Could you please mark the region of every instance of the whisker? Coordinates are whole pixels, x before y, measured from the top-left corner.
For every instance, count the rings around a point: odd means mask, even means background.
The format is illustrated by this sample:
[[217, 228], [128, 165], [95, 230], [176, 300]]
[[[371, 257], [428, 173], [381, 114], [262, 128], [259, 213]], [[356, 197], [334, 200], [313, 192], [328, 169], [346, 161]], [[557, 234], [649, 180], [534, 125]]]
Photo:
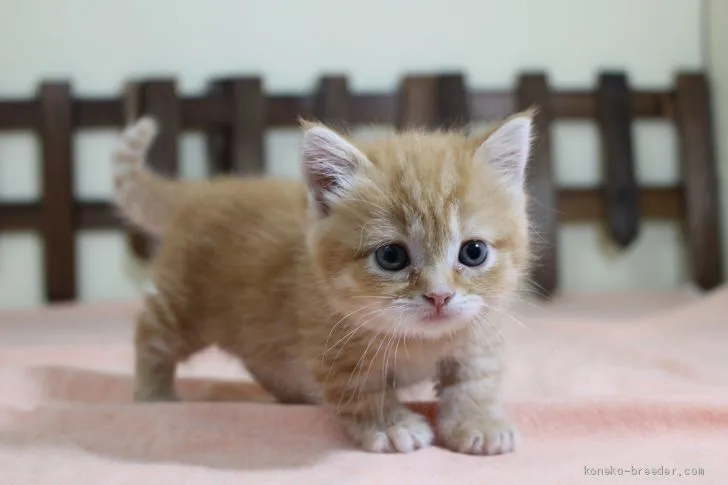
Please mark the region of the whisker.
[[[402, 320], [401, 314], [400, 317], [395, 323], [389, 333], [390, 339], [389, 337], [387, 348], [385, 349], [384, 360], [384, 364], [382, 376], [383, 381], [382, 383], [384, 391], [382, 394], [380, 402], [380, 415], [383, 415], [384, 411], [384, 407], [385, 393], [390, 392], [387, 380], [388, 376], [389, 359], [390, 359], [392, 349], [394, 346], [394, 338], [396, 337], [399, 324]], [[396, 388], [395, 380], [396, 370], [396, 350], [393, 366], [394, 371], [393, 374], [392, 392], [395, 392], [393, 388]]]
[[523, 328], [530, 330], [530, 328], [523, 322], [511, 313], [503, 309], [496, 306], [489, 306], [489, 310], [493, 311], [510, 319], [517, 324]]
[[[357, 394], [356, 399], [360, 399], [363, 388], [366, 383], [366, 379], [361, 379], [361, 374], [363, 370], [363, 366], [366, 356], [374, 341], [378, 339], [379, 335], [384, 331], [385, 327], [383, 325], [376, 334], [375, 336], [370, 339], [368, 344], [364, 351], [358, 360], [354, 370], [350, 375], [345, 386], [348, 389], [355, 375], [357, 380], [359, 381], [359, 386], [357, 386]], [[347, 407], [354, 398], [354, 393], [351, 393], [347, 402], [343, 405]], [[337, 406], [337, 411], [341, 407], [341, 400]]]
[[357, 299], [377, 299], [388, 300], [392, 300], [393, 298], [389, 296], [375, 295], [356, 295], [351, 297], [352, 298]]
[[394, 330], [397, 334], [397, 339], [394, 352], [394, 361], [393, 386], [396, 390], [397, 387], [396, 382], [396, 373], [397, 355], [398, 349], [400, 342], [405, 338], [405, 335], [399, 332], [399, 328], [403, 321], [405, 317], [401, 316], [396, 325]]
[[[365, 319], [347, 333], [335, 344], [328, 349], [323, 350], [325, 353], [333, 349], [341, 343], [341, 347], [332, 361], [336, 362], [345, 348], [347, 343], [361, 330], [372, 321], [376, 319], [380, 315], [388, 311], [388, 308], [382, 309], [375, 310], [364, 315], [362, 318], [372, 315], [369, 319]], [[333, 366], [332, 365], [325, 379], [327, 382], [330, 377]]]
[[476, 335], [485, 339], [487, 347], [495, 349], [503, 344], [505, 340], [505, 336], [499, 326], [493, 324], [488, 320], [486, 315], [481, 314], [471, 320], [471, 322], [476, 325], [476, 328], [480, 328], [484, 332], [475, 332]]
[[327, 337], [324, 347], [324, 351], [322, 354], [322, 360], [328, 349], [328, 344], [331, 337], [334, 331], [339, 324], [351, 316], [366, 308], [371, 306], [375, 304], [375, 302], [371, 302], [371, 303], [364, 305], [345, 315], [338, 320], [332, 327]]
[[325, 348], [324, 353], [325, 353], [335, 348], [346, 338], [351, 336], [362, 327], [370, 322], [375, 319], [378, 315], [387, 311], [389, 309], [386, 308], [374, 310], [365, 314], [360, 317], [365, 318], [369, 316], [373, 315], [373, 317], [368, 319], [363, 322], [359, 323], [359, 325], [352, 330], [351, 330], [340, 339], [334, 344], [328, 348]]

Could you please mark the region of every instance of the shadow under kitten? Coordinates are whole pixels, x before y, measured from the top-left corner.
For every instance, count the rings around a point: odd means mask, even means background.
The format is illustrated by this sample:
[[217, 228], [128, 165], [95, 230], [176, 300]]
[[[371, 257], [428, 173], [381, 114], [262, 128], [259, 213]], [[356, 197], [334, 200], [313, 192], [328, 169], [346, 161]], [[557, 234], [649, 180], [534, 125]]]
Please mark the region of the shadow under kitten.
[[[4, 427], [0, 425], [0, 446], [72, 448], [129, 462], [154, 463], [170, 463], [226, 469], [272, 469], [305, 467], [317, 462], [330, 453], [355, 448], [346, 438], [334, 420], [322, 413], [320, 419], [311, 419], [310, 406], [278, 405], [257, 384], [199, 379], [179, 379], [180, 394], [186, 401], [182, 403], [137, 404], [132, 402], [132, 376], [70, 368], [48, 366], [29, 369], [27, 378], [37, 400], [33, 409], [11, 411]], [[430, 404], [412, 404], [412, 409], [433, 418], [435, 408]]]

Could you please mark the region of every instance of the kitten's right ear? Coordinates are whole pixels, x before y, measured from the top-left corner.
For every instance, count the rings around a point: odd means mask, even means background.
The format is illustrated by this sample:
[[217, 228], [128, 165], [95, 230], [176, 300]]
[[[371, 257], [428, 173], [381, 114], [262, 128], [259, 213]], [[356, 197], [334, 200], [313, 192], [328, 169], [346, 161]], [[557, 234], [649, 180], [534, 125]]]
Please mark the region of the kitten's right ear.
[[509, 186], [521, 190], [525, 180], [525, 169], [530, 155], [533, 132], [533, 119], [536, 113], [535, 109], [528, 109], [512, 116], [501, 123], [495, 130], [488, 134], [477, 149], [474, 156], [477, 162], [488, 164], [498, 171]]
[[332, 203], [353, 187], [357, 170], [363, 163], [367, 163], [367, 158], [356, 147], [332, 130], [322, 125], [301, 121], [304, 131], [302, 147], [303, 167], [303, 177], [309, 191], [311, 208], [319, 217], [328, 215]]

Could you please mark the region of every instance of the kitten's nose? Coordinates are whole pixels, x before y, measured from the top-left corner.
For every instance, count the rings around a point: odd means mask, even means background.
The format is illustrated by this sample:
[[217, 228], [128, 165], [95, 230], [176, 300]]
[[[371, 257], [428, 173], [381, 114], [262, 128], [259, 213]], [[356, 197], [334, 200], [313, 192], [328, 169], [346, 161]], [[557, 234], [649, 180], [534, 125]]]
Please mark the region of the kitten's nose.
[[454, 295], [454, 292], [430, 292], [422, 295], [425, 300], [432, 305], [438, 310], [440, 310], [451, 300]]

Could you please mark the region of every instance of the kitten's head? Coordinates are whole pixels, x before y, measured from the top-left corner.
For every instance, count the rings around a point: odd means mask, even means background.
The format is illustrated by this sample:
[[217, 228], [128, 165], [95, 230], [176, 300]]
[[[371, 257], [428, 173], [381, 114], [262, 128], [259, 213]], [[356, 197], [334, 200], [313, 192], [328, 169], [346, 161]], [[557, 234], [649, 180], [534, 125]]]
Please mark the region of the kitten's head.
[[307, 244], [331, 303], [341, 314], [349, 314], [357, 324], [375, 328], [385, 325], [390, 332], [432, 338], [452, 333], [480, 320], [515, 292], [528, 260], [528, 226], [524, 177], [530, 150], [533, 113], [529, 111], [512, 116], [484, 135], [474, 139], [458, 133], [436, 132], [408, 132], [375, 142], [356, 144], [321, 124], [304, 124], [303, 173], [309, 192], [309, 202], [312, 219]]

